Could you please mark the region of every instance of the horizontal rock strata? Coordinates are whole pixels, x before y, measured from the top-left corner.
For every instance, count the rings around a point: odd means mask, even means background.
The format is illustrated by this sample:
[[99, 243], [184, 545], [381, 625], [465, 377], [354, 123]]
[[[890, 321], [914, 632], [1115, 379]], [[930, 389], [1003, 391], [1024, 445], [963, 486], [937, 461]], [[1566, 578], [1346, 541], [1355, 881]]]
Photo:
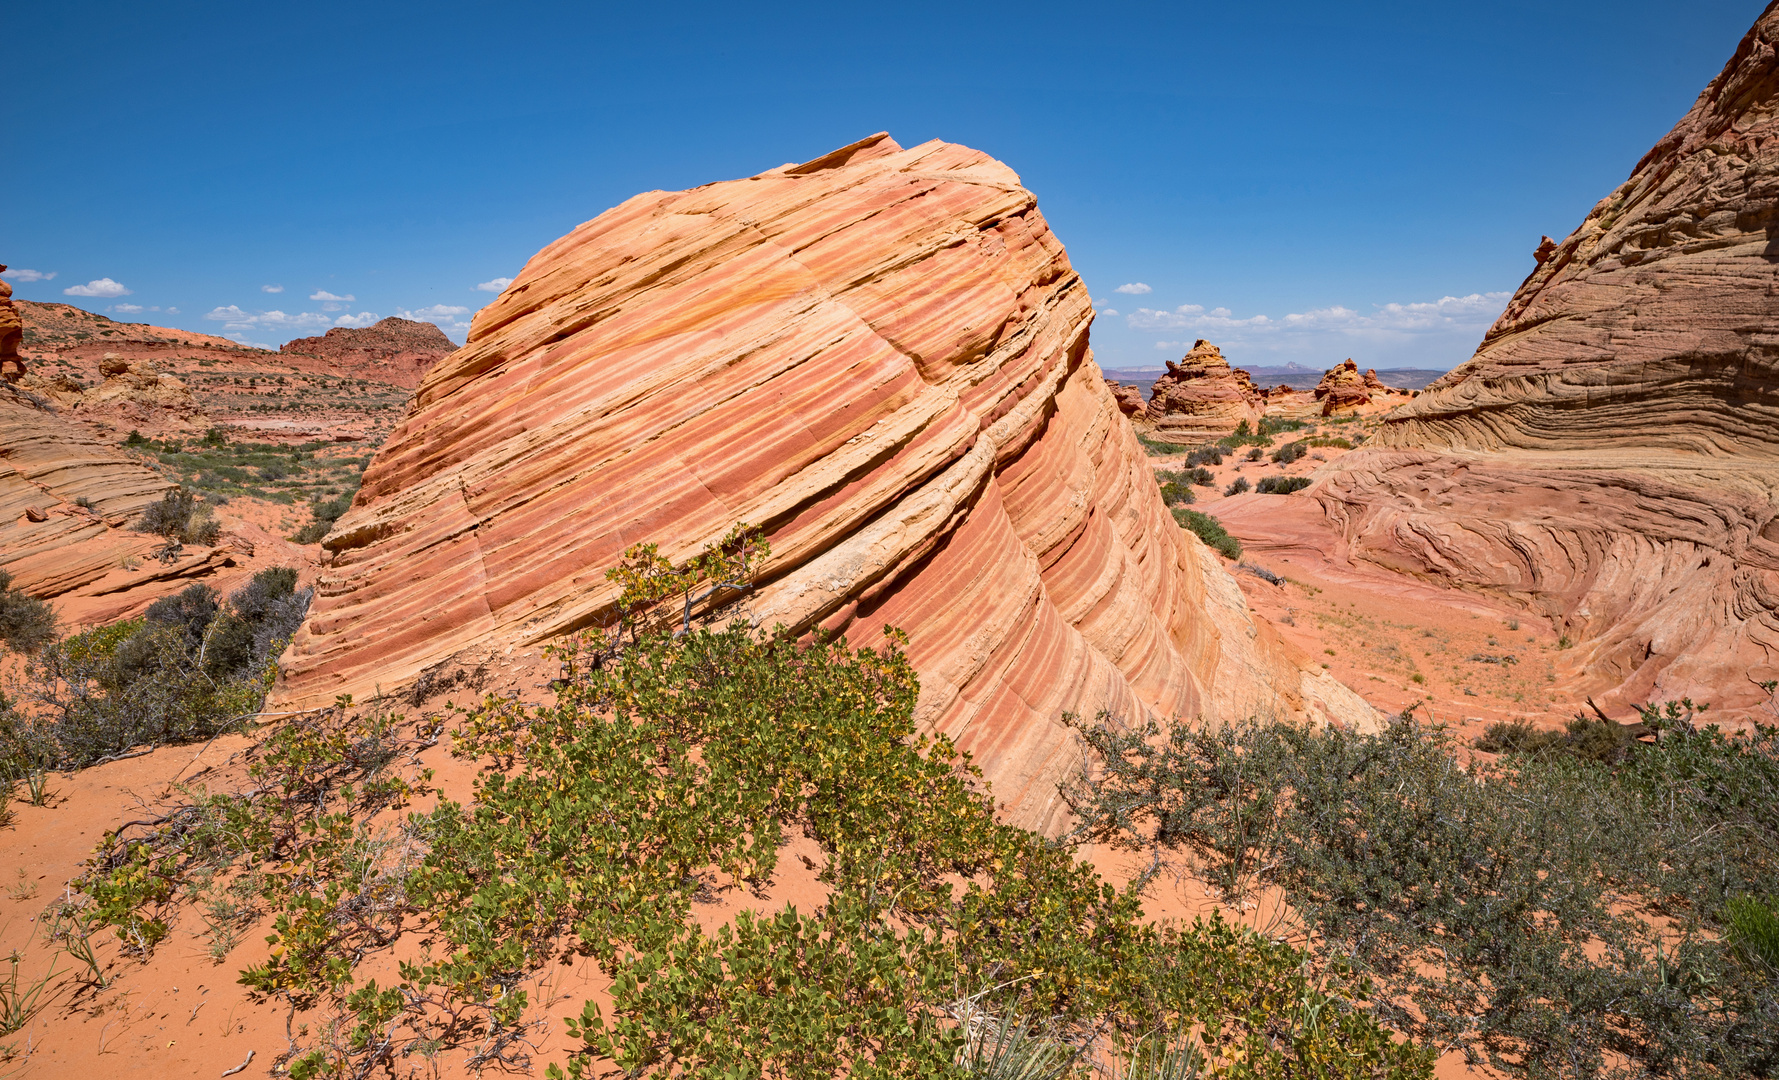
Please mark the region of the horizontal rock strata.
[[467, 345], [427, 373], [409, 413], [368, 469], [357, 502], [324, 543], [328, 558], [309, 619], [291, 646], [272, 708], [305, 707], [400, 687], [461, 658], [533, 646], [608, 617], [615, 595], [604, 575], [630, 544], [652, 540], [678, 562], [745, 520], [767, 530], [774, 551], [749, 605], [761, 622], [842, 630], [856, 643], [877, 643], [885, 625], [906, 629], [922, 680], [921, 719], [974, 753], [1015, 819], [1044, 827], [1059, 820], [1054, 783], [1078, 758], [1059, 717], [1066, 711], [1191, 718], [1223, 710], [1370, 724], [1370, 708], [1256, 627], [1215, 556], [1170, 521], [1136, 439], [1088, 352], [1089, 296], [1030, 195], [1008, 167], [968, 148], [933, 141], [906, 151], [881, 134], [811, 162], [682, 192], [640, 194], [547, 246], [473, 322]]
[[457, 347], [432, 323], [388, 317], [368, 327], [359, 328], [339, 327], [328, 329], [324, 335], [293, 340], [283, 345], [279, 352], [317, 358], [333, 362], [340, 372], [371, 377], [409, 389], [418, 385], [425, 372]]

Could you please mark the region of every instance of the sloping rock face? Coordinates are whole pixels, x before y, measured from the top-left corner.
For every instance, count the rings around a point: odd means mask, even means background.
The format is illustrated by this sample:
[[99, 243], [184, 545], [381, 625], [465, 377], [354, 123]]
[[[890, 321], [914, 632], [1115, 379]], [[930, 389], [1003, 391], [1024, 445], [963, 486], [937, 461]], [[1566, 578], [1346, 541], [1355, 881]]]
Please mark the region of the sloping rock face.
[[607, 618], [616, 595], [604, 575], [631, 543], [655, 540], [675, 562], [693, 555], [741, 520], [765, 528], [774, 549], [748, 605], [761, 623], [841, 629], [856, 643], [878, 643], [885, 625], [906, 629], [922, 680], [921, 719], [974, 753], [1012, 818], [1044, 828], [1061, 820], [1054, 782], [1078, 760], [1062, 712], [1179, 718], [1242, 712], [1370, 725], [1371, 709], [1256, 624], [1217, 558], [1169, 519], [1142, 453], [1088, 352], [1089, 296], [1029, 194], [1008, 167], [969, 148], [934, 141], [906, 151], [880, 134], [811, 162], [686, 191], [637, 195], [539, 252], [501, 296], [475, 317], [467, 345], [428, 373], [407, 416], [367, 471], [356, 504], [323, 544], [329, 555], [309, 619], [289, 649], [272, 708], [308, 707], [400, 688], [426, 672], [526, 649]]
[[[12, 285], [0, 279], [0, 379], [16, 381], [26, 373], [26, 366], [20, 354], [20, 346], [22, 342], [23, 324], [12, 298]], [[6, 267], [0, 263], [0, 271]]]
[[1626, 181], [1599, 203], [1560, 245], [1547, 238], [1534, 255], [1538, 264], [1510, 301], [1471, 360], [1435, 382], [1414, 403], [1398, 412], [1384, 437], [1396, 445], [1549, 448], [1666, 446], [1707, 454], [1779, 454], [1779, 294], [1774, 287], [1779, 229], [1779, 15], [1770, 5], [1684, 118], [1642, 158]]
[[1322, 403], [1321, 416], [1331, 416], [1343, 411], [1351, 411], [1371, 403], [1370, 387], [1358, 371], [1355, 362], [1350, 358], [1329, 369], [1313, 391], [1314, 398]]
[[1168, 371], [1154, 383], [1145, 413], [1159, 434], [1185, 438], [1215, 437], [1231, 433], [1242, 422], [1257, 423], [1262, 413], [1266, 396], [1244, 370], [1232, 368], [1216, 346], [1200, 338], [1179, 362], [1168, 361]]
[[1605, 698], [1630, 703], [1687, 696], [1733, 710], [1764, 699], [1755, 682], [1779, 677], [1779, 291], [1774, 288], [1779, 219], [1779, 11], [1769, 6], [1689, 112], [1565, 240], [1540, 244], [1534, 268], [1471, 359], [1389, 416], [1375, 443], [1398, 448], [1346, 454], [1313, 493], [1354, 557], [1457, 586], [1511, 597], [1570, 635], [1589, 684]]
[[339, 372], [379, 379], [408, 389], [418, 386], [425, 373], [440, 360], [454, 351], [457, 347], [435, 324], [388, 317], [366, 328], [335, 327], [327, 330], [324, 335], [293, 340], [282, 346], [279, 352], [315, 357], [337, 364]]

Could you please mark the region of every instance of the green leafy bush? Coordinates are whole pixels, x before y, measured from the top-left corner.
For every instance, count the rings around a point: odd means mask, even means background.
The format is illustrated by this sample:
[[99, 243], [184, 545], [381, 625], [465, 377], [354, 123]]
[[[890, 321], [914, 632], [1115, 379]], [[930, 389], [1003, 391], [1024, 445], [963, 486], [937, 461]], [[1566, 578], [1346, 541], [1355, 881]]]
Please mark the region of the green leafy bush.
[[1177, 524], [1197, 535], [1202, 541], [1228, 559], [1239, 560], [1242, 551], [1239, 541], [1229, 534], [1215, 517], [1200, 512], [1177, 507], [1172, 512]]
[[1170, 507], [1191, 504], [1196, 500], [1190, 486], [1192, 478], [1189, 473], [1182, 471], [1162, 471], [1157, 474], [1160, 485], [1160, 491], [1164, 504]]
[[[764, 551], [738, 532], [692, 565], [673, 568], [650, 546], [634, 548], [613, 577], [623, 588], [615, 622], [562, 648], [558, 700], [539, 707], [493, 696], [462, 713], [451, 748], [480, 766], [472, 801], [409, 814], [396, 837], [377, 834], [369, 819], [419, 792], [388, 772], [398, 748], [348, 709], [278, 728], [257, 757], [247, 792], [203, 798], [141, 840], [110, 839], [89, 873], [87, 890], [119, 929], [165, 922], [178, 897], [137, 885], [136, 866], [177, 881], [201, 866], [260, 876], [273, 927], [271, 960], [241, 974], [258, 994], [335, 1002], [339, 1019], [317, 1045], [293, 1047], [291, 1075], [364, 1075], [420, 1046], [476, 1044], [480, 1063], [514, 1067], [531, 1020], [523, 980], [583, 955], [611, 978], [609, 1009], [588, 1001], [569, 1022], [568, 1075], [585, 1075], [599, 1057], [636, 1076], [954, 1077], [978, 1063], [957, 1021], [983, 1015], [1065, 1042], [1131, 1050], [1193, 1037], [1205, 1076], [1427, 1077], [1431, 1054], [1401, 1043], [1353, 1002], [1369, 990], [1343, 970], [1312, 974], [1302, 952], [1215, 917], [1182, 927], [1141, 919], [1142, 879], [1119, 891], [1102, 882], [1069, 846], [997, 822], [981, 776], [946, 738], [920, 735], [913, 716], [919, 687], [896, 632], [877, 649], [728, 622], [712, 606], [743, 591]], [[813, 841], [824, 899], [812, 909], [749, 910], [707, 934], [694, 909], [723, 889], [766, 890], [793, 835]], [[396, 985], [357, 980], [356, 960], [391, 947], [412, 931]]]
[[356, 483], [353, 489], [327, 500], [318, 500], [311, 504], [312, 520], [289, 539], [295, 542], [305, 544], [321, 542], [331, 530], [335, 522], [351, 507], [356, 490]]
[[1263, 494], [1286, 494], [1301, 490], [1310, 486], [1313, 482], [1310, 477], [1270, 476], [1261, 479], [1256, 488], [1257, 492]]

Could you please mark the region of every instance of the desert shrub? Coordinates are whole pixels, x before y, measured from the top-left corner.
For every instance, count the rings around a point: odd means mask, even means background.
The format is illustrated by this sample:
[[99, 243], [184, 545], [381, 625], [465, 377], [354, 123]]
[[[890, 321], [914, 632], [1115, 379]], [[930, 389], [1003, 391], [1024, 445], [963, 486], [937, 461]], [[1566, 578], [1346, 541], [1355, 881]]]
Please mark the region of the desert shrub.
[[1192, 532], [1211, 548], [1228, 559], [1239, 560], [1242, 551], [1239, 541], [1229, 534], [1215, 517], [1200, 512], [1177, 507], [1172, 512], [1177, 524]]
[[0, 569], [0, 643], [17, 652], [30, 652], [41, 648], [55, 638], [56, 618], [53, 608], [46, 602], [12, 587], [12, 574]]
[[1194, 450], [1188, 454], [1186, 464], [1190, 467], [1195, 467], [1207, 465], [1222, 465], [1225, 455], [1223, 448], [1215, 445], [1207, 445]]
[[1267, 423], [1263, 420], [1260, 432], [1255, 432], [1247, 420], [1239, 422], [1233, 433], [1217, 441], [1218, 446], [1227, 450], [1234, 450], [1244, 446], [1264, 447], [1273, 444], [1271, 434], [1267, 432]]
[[1329, 448], [1352, 449], [1354, 444], [1342, 437], [1324, 436], [1315, 436], [1302, 441], [1304, 445], [1313, 448]]
[[1264, 454], [1260, 448], [1256, 447], [1249, 450], [1245, 456], [1245, 460], [1253, 462], [1257, 462], [1263, 460]]
[[1190, 487], [1191, 475], [1185, 472], [1179, 471], [1163, 471], [1156, 474], [1160, 484], [1160, 491], [1164, 504], [1170, 507], [1189, 504], [1195, 502], [1195, 496]]
[[1258, 424], [1257, 430], [1259, 435], [1268, 436], [1301, 430], [1307, 426], [1305, 421], [1298, 419], [1289, 419], [1278, 417], [1262, 417]]
[[196, 495], [182, 488], [174, 488], [167, 491], [159, 502], [151, 504], [144, 510], [136, 525], [137, 531], [163, 536], [170, 544], [194, 543], [208, 545], [214, 544], [220, 535], [220, 524], [216, 521], [211, 507], [198, 501]]
[[1774, 978], [1779, 978], [1779, 902], [1746, 894], [1731, 896], [1726, 904], [1727, 926], [1726, 939], [1739, 959]]
[[1186, 446], [1161, 440], [1139, 433], [1136, 438], [1147, 453], [1157, 456], [1170, 456], [1186, 452]]
[[312, 520], [289, 539], [298, 543], [319, 543], [331, 530], [334, 524], [351, 506], [357, 487], [355, 482], [352, 489], [327, 500], [317, 500], [311, 504]]
[[1238, 477], [1226, 486], [1223, 492], [1223, 496], [1232, 496], [1250, 491], [1250, 483], [1246, 477]]
[[1288, 465], [1304, 457], [1307, 452], [1306, 440], [1299, 440], [1287, 444], [1274, 451], [1270, 459], [1276, 463]]
[[1449, 734], [1400, 717], [1378, 735], [1254, 723], [1177, 729], [1129, 728], [1106, 718], [1078, 725], [1099, 763], [1066, 792], [1088, 838], [1142, 850], [1189, 868], [1237, 899], [1258, 886], [1277, 886], [1302, 920], [1295, 937], [1324, 963], [1350, 963], [1373, 980], [1375, 1016], [1429, 1044], [1462, 1048], [1468, 1059], [1514, 1075], [1593, 1076], [1608, 1056], [1619, 1060], [1618, 1076], [1771, 1076], [1779, 1063], [1779, 985], [1734, 954], [1736, 917], [1779, 873], [1779, 728], [1735, 738], [1689, 726], [1679, 717], [1649, 709], [1644, 720], [1663, 736], [1614, 766], [1570, 753], [1509, 755], [1492, 764], [1460, 765]]
[[79, 768], [145, 743], [154, 745], [209, 738], [257, 707], [270, 683], [275, 656], [306, 612], [310, 591], [294, 591], [295, 571], [278, 568], [262, 571], [223, 605], [211, 588], [200, 583], [153, 603], [143, 617], [86, 631], [51, 644], [31, 660], [25, 682], [35, 706], [38, 740], [58, 765]]
[[1492, 753], [1547, 754], [1560, 753], [1608, 764], [1622, 763], [1630, 757], [1636, 746], [1635, 728], [1613, 722], [1603, 717], [1577, 716], [1569, 719], [1563, 732], [1536, 729], [1527, 721], [1499, 721], [1492, 724], [1472, 743], [1476, 748]]
[[[377, 834], [364, 820], [420, 790], [390, 771], [397, 750], [342, 704], [331, 716], [277, 728], [258, 755], [245, 793], [207, 796], [140, 839], [108, 838], [84, 883], [93, 906], [142, 950], [153, 947], [181, 893], [165, 885], [206, 867], [262, 877], [273, 930], [272, 958], [241, 973], [259, 994], [335, 1003], [319, 1042], [293, 1048], [292, 1075], [366, 1075], [419, 1047], [475, 1044], [479, 1062], [520, 1070], [532, 1027], [523, 980], [585, 956], [612, 980], [608, 1008], [589, 1001], [569, 1021], [568, 1075], [584, 1075], [595, 1054], [636, 1076], [957, 1077], [967, 1014], [1064, 1041], [1130, 1048], [1192, 1033], [1207, 1076], [1427, 1077], [1431, 1054], [1403, 1044], [1351, 1001], [1363, 989], [1341, 972], [1312, 973], [1300, 951], [1214, 917], [1178, 927], [1140, 918], [1140, 881], [1121, 891], [1104, 884], [1070, 847], [995, 821], [993, 799], [969, 761], [946, 738], [920, 735], [913, 716], [919, 685], [895, 632], [877, 649], [702, 616], [704, 601], [735, 595], [763, 554], [738, 533], [689, 567], [672, 568], [650, 547], [633, 548], [613, 577], [623, 588], [617, 621], [556, 651], [564, 666], [556, 703], [539, 707], [493, 696], [462, 712], [451, 749], [480, 767], [471, 802], [410, 814], [396, 835]], [[710, 934], [693, 908], [720, 888], [769, 889], [789, 837], [813, 841], [824, 898], [811, 909], [748, 910]], [[416, 936], [394, 986], [359, 980], [357, 960], [392, 948], [405, 931]]]
[[1310, 486], [1314, 482], [1308, 477], [1295, 477], [1279, 475], [1262, 478], [1256, 487], [1257, 493], [1268, 494], [1286, 494], [1301, 490]]

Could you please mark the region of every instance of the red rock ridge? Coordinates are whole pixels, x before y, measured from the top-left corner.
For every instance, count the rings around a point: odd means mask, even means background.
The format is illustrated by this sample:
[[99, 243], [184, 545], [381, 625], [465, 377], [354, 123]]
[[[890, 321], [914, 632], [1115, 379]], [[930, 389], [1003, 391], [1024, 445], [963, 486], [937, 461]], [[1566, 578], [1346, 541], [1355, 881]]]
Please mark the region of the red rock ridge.
[[338, 373], [374, 378], [408, 389], [418, 386], [425, 373], [440, 360], [455, 350], [456, 346], [432, 323], [388, 317], [366, 328], [334, 327], [319, 336], [292, 340], [281, 347], [280, 353], [299, 354], [329, 361], [338, 366]]
[[1253, 714], [1369, 725], [1372, 710], [1253, 620], [1221, 562], [1168, 517], [1143, 454], [1088, 351], [1089, 296], [1030, 195], [1008, 167], [972, 149], [935, 141], [907, 150], [879, 134], [819, 159], [741, 180], [636, 196], [546, 247], [474, 321], [467, 345], [426, 374], [406, 417], [368, 469], [357, 502], [323, 545], [329, 553], [310, 618], [291, 646], [270, 708], [308, 707], [410, 684], [423, 672], [529, 649], [607, 616], [615, 593], [603, 574], [630, 544], [653, 539], [675, 561], [691, 556], [741, 520], [764, 527], [774, 551], [749, 605], [761, 623], [844, 630], [855, 643], [876, 643], [885, 625], [906, 629], [922, 683], [920, 718], [973, 752], [1016, 821], [1047, 826], [1061, 820], [1054, 782], [1079, 760], [1062, 713], [1176, 717]]

